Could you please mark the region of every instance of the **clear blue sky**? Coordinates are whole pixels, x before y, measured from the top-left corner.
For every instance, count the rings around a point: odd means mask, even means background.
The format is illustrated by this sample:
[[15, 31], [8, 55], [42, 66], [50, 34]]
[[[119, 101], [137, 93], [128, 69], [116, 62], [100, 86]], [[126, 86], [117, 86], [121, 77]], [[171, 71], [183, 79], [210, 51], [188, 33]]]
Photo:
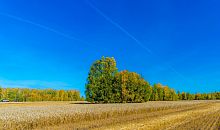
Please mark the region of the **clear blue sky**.
[[87, 76], [91, 63], [103, 56], [115, 57], [119, 70], [126, 69], [140, 73], [144, 78], [152, 84], [159, 82], [180, 91], [197, 92], [220, 91], [220, 7], [220, 2], [217, 0], [186, 0], [182, 1], [176, 0], [107, 0], [30, 0], [0, 0], [0, 84], [4, 87], [20, 87], [43, 88], [66, 89], [78, 89], [83, 94]]

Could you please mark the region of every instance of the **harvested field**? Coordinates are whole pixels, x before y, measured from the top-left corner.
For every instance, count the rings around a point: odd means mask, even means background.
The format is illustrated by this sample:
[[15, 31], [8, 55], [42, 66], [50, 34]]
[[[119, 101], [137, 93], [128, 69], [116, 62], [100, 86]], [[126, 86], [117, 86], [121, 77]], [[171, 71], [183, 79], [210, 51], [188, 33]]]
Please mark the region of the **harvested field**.
[[220, 128], [220, 101], [155, 101], [155, 102], [123, 104], [82, 104], [78, 101], [75, 105], [75, 102], [44, 102], [22, 103], [0, 103], [0, 129], [69, 129], [132, 129], [178, 129], [216, 129]]

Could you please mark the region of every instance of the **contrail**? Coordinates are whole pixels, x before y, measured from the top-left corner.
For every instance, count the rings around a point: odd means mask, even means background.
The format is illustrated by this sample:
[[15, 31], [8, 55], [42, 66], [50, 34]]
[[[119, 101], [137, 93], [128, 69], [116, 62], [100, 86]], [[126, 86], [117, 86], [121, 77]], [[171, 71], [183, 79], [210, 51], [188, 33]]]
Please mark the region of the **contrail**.
[[[153, 55], [153, 51], [152, 53], [151, 49], [148, 48], [134, 36], [124, 28], [116, 22], [109, 17], [94, 5], [88, 0], [85, 1], [89, 4], [89, 6], [92, 8], [99, 14], [103, 17], [109, 22], [120, 30], [133, 40], [134, 40], [136, 44], [137, 44], [150, 54]], [[175, 67], [172, 67], [172, 66], [168, 64], [168, 66], [167, 64], [168, 68], [181, 77], [181, 78], [186, 79], [185, 76], [184, 76], [180, 73], [173, 68]], [[157, 56], [154, 52], [154, 56], [158, 57], [160, 59], [162, 59]]]
[[169, 66], [167, 67], [171, 69], [169, 70], [171, 70], [175, 73], [180, 77], [183, 79], [188, 79], [180, 73], [175, 69], [174, 68], [174, 67], [169, 64], [166, 66]]
[[91, 7], [102, 16], [108, 21], [119, 29], [123, 32], [129, 37], [133, 40], [146, 51], [150, 54], [152, 54], [152, 51], [148, 48], [146, 47], [135, 37], [124, 28], [120, 25], [114, 21], [109, 17], [105, 14], [99, 9], [90, 2], [88, 1], [90, 0], [87, 0], [87, 1], [90, 6]]
[[92, 45], [87, 42], [72, 36], [59, 31], [50, 27], [34, 22], [20, 17], [5, 13], [1, 13], [0, 11], [0, 15], [6, 17], [22, 22], [30, 24], [40, 28], [54, 33], [61, 36], [66, 38], [68, 39], [75, 40], [90, 46], [95, 46], [93, 45]]

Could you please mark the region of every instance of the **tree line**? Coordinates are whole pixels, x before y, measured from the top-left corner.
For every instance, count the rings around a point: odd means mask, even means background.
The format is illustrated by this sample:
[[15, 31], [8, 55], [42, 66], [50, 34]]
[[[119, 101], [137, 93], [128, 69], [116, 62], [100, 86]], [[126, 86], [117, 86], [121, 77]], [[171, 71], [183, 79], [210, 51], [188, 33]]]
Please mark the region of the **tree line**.
[[83, 99], [80, 96], [80, 92], [75, 90], [63, 90], [45, 89], [38, 89], [20, 88], [4, 88], [0, 87], [0, 99], [2, 100], [6, 100], [19, 102], [23, 102], [46, 101], [78, 101]]
[[184, 92], [177, 92], [173, 89], [158, 83], [151, 86], [142, 76], [137, 73], [126, 70], [118, 72], [115, 59], [112, 57], [103, 57], [99, 60], [96, 60], [92, 65], [89, 72], [86, 85], [86, 100], [91, 102], [108, 103], [120, 103], [124, 102], [127, 103], [129, 102], [134, 103], [150, 101], [163, 101], [186, 100], [203, 100], [220, 99], [220, 92], [210, 93], [196, 94], [192, 94]]

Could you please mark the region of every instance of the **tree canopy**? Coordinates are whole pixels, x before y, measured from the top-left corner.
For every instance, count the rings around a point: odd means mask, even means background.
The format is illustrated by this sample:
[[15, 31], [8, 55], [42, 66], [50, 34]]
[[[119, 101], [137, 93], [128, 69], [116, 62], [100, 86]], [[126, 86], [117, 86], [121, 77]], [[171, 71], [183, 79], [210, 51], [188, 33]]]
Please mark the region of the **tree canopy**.
[[79, 91], [73, 90], [63, 90], [45, 89], [38, 89], [20, 88], [1, 88], [0, 86], [0, 99], [6, 99], [10, 101], [22, 102], [33, 101], [75, 101], [82, 100], [80, 96], [80, 95]]
[[116, 74], [118, 70], [116, 67], [116, 62], [114, 58], [106, 57], [107, 58], [103, 57], [101, 59], [94, 62], [91, 67], [90, 70], [87, 81], [86, 90], [86, 97], [88, 101], [108, 102], [112, 102], [113, 100], [112, 94], [113, 82], [115, 75]]
[[86, 100], [91, 102], [108, 103], [114, 103], [125, 102], [130, 103], [137, 102], [135, 103], [150, 101], [162, 101], [185, 100], [191, 100], [216, 99], [220, 99], [220, 93], [218, 92], [205, 94], [192, 94], [184, 92], [180, 93], [179, 91], [177, 92], [173, 89], [163, 85], [159, 83], [152, 86], [145, 80], [142, 76], [135, 72], [131, 72], [127, 70], [122, 71], [118, 72], [115, 59], [112, 57], [103, 57], [99, 60], [96, 60], [92, 65], [89, 72], [86, 85]]

